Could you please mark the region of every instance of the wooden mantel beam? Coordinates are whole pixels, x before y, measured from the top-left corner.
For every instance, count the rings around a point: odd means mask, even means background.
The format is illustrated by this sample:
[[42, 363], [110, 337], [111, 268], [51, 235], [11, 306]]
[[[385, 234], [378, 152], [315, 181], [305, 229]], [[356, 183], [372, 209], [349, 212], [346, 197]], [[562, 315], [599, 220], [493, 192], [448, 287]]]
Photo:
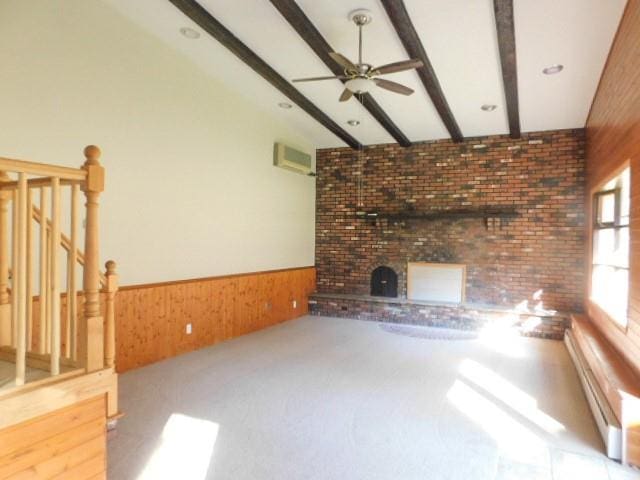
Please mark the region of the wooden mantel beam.
[[455, 118], [447, 102], [436, 75], [421, 41], [413, 25], [403, 0], [380, 0], [386, 12], [410, 58], [414, 58], [422, 61], [424, 65], [416, 70], [418, 75], [451, 137], [456, 142], [463, 141], [463, 136]]
[[513, 0], [494, 0], [494, 7], [498, 41], [506, 103], [510, 133], [511, 138], [520, 138], [521, 134], [518, 93], [515, 35], [513, 5]]
[[[273, 5], [330, 70], [337, 76], [344, 75], [344, 70], [329, 56], [329, 52], [335, 51], [326, 40], [294, 0], [270, 0]], [[369, 92], [360, 96], [354, 96], [371, 114], [390, 135], [403, 147], [410, 147], [412, 143], [395, 124]], [[343, 84], [348, 80], [342, 80]]]
[[257, 55], [195, 0], [168, 0], [200, 27], [224, 46], [262, 77], [326, 128], [340, 138], [353, 149], [358, 149], [362, 147], [361, 143], [343, 129], [296, 89], [261, 58]]

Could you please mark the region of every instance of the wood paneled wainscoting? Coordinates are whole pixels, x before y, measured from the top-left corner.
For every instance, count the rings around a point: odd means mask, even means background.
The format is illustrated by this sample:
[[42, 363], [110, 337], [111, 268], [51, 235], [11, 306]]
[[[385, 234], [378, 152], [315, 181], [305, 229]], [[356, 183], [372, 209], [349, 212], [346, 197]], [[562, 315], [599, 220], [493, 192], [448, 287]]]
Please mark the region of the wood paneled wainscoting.
[[[315, 289], [315, 267], [300, 268], [225, 276], [155, 284], [121, 287], [116, 298], [116, 364], [118, 372], [122, 372], [204, 347], [307, 314], [308, 310], [308, 297]], [[191, 323], [192, 334], [185, 332]]]

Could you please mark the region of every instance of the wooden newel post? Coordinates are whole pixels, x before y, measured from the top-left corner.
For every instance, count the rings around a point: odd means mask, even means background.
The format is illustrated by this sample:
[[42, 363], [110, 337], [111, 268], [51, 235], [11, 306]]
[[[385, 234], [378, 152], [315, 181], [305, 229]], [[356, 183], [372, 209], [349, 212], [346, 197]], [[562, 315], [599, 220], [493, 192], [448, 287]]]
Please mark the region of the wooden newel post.
[[[0, 346], [12, 344], [11, 305], [10, 301], [9, 288], [9, 217], [8, 209], [12, 196], [11, 192], [6, 190], [0, 190]], [[12, 181], [6, 172], [0, 170], [0, 184]]]
[[105, 266], [106, 268], [106, 284], [105, 288], [106, 296], [105, 321], [106, 326], [105, 339], [105, 357], [104, 362], [106, 367], [115, 367], [115, 298], [118, 287], [118, 276], [116, 272], [116, 262], [112, 261], [108, 261]]
[[99, 258], [99, 195], [104, 189], [104, 168], [99, 164], [100, 150], [97, 146], [87, 146], [84, 151], [86, 161], [82, 168], [87, 171], [87, 177], [82, 187], [86, 197], [85, 258], [83, 283], [84, 297], [84, 314], [79, 326], [78, 359], [88, 372], [104, 368], [104, 335], [103, 320], [100, 310], [100, 281]]

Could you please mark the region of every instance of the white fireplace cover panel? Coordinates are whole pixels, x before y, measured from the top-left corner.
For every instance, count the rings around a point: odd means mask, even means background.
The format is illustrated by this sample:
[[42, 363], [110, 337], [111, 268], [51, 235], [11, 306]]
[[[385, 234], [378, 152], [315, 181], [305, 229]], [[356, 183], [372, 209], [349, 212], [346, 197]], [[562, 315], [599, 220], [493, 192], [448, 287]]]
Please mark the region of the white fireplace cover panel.
[[463, 303], [464, 297], [466, 270], [466, 266], [461, 264], [430, 263], [416, 262], [409, 262], [407, 270], [407, 295], [408, 299], [426, 301], [456, 303]]

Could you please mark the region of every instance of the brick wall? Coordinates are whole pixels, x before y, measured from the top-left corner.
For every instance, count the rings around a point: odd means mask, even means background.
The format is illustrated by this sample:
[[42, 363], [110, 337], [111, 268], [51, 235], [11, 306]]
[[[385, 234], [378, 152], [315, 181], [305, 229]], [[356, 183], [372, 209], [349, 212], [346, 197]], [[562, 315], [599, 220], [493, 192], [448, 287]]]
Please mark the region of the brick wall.
[[[374, 145], [360, 153], [347, 148], [317, 150], [316, 260], [318, 291], [326, 293], [369, 294], [370, 271], [380, 265], [392, 266], [399, 275], [399, 295], [406, 296], [406, 261], [463, 263], [467, 265], [466, 301], [511, 306], [527, 300], [530, 307], [542, 300], [544, 307], [565, 310], [580, 310], [582, 305], [584, 265], [584, 133], [582, 129], [531, 133], [517, 140], [502, 136], [476, 138], [457, 144], [446, 140], [422, 143], [406, 149], [394, 144]], [[357, 218], [356, 211], [374, 211], [390, 214], [401, 212], [429, 212], [462, 209], [474, 210], [494, 207], [515, 209], [517, 217], [501, 220], [501, 226], [487, 226], [482, 218], [393, 221], [384, 218], [373, 222]]]

